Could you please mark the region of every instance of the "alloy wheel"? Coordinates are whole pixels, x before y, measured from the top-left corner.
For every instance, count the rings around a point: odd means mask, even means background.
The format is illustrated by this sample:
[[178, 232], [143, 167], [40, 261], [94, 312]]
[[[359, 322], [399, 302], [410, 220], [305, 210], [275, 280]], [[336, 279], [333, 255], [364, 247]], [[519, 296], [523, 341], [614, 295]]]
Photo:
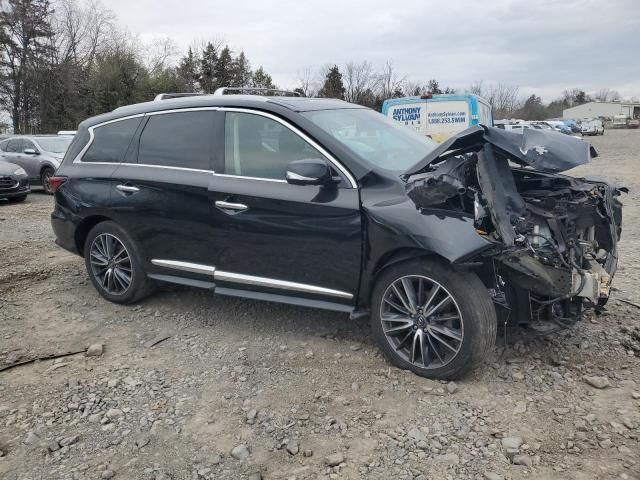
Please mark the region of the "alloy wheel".
[[41, 181], [43, 188], [46, 193], [50, 194], [52, 193], [51, 188], [49, 185], [49, 178], [53, 176], [54, 175], [54, 171], [50, 168], [45, 168], [41, 175]]
[[400, 357], [417, 367], [431, 369], [443, 367], [453, 360], [459, 352], [464, 339], [464, 326], [461, 312], [452, 295], [439, 283], [425, 276], [411, 275], [399, 278], [389, 285], [382, 298], [380, 309], [380, 317], [384, 333], [388, 342]]
[[102, 233], [93, 240], [90, 250], [90, 263], [93, 274], [102, 288], [109, 294], [120, 295], [127, 291], [131, 284], [132, 278], [132, 268], [130, 256], [125, 246], [118, 238], [111, 234], [107, 233]]

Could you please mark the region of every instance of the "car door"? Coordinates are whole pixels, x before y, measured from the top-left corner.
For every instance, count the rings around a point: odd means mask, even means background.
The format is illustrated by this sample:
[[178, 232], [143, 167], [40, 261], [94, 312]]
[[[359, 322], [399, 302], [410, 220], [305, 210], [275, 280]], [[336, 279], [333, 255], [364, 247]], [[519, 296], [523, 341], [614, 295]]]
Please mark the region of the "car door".
[[217, 121], [221, 130], [223, 120], [221, 114], [212, 110], [198, 109], [181, 111], [151, 113], [147, 115], [125, 159], [118, 167], [112, 176], [112, 210], [117, 220], [134, 239], [152, 275], [192, 276], [198, 272], [187, 266], [191, 264], [208, 265], [215, 263], [213, 228], [211, 224], [208, 191], [209, 184], [212, 178], [212, 148]]
[[[40, 165], [38, 157], [40, 150], [31, 140], [24, 138], [22, 140], [21, 150], [18, 154], [20, 164], [25, 170], [32, 181], [40, 181]], [[27, 150], [37, 152], [35, 153], [25, 153]]]
[[[265, 113], [246, 111], [227, 111], [225, 117], [225, 145], [223, 174], [216, 173], [210, 185], [211, 216], [218, 256], [215, 265], [216, 287], [262, 291], [280, 295], [304, 297], [349, 305], [353, 304], [359, 283], [362, 241], [358, 190], [331, 162], [327, 152], [285, 121]], [[337, 185], [290, 185], [285, 179], [288, 162], [307, 158], [321, 158], [332, 166], [340, 181]]]

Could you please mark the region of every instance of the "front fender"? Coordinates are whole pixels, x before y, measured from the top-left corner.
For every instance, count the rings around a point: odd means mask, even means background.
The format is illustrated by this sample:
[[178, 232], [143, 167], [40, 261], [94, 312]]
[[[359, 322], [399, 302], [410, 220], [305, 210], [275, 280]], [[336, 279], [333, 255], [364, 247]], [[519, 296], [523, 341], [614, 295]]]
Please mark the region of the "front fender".
[[469, 215], [433, 208], [418, 209], [411, 199], [405, 193], [403, 184], [387, 185], [374, 189], [363, 189], [362, 195], [363, 237], [363, 272], [358, 302], [360, 306], [367, 306], [376, 274], [397, 252], [408, 252], [413, 257], [432, 255], [454, 264], [470, 261], [483, 252], [494, 248], [494, 244], [477, 233], [474, 226], [474, 219]]

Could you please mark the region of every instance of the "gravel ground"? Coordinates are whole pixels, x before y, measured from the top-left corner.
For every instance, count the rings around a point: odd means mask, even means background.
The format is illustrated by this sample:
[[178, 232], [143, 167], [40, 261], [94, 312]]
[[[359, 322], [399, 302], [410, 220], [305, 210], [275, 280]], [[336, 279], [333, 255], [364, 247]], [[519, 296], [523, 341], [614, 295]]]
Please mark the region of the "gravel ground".
[[49, 223], [52, 198], [35, 191], [23, 205], [0, 204], [0, 367], [26, 359], [93, 347], [94, 356], [76, 355], [28, 364], [0, 373], [0, 477], [7, 480], [48, 479], [378, 479], [560, 479], [640, 478], [640, 310], [617, 299], [639, 303], [640, 131], [607, 131], [605, 136], [591, 139], [602, 157], [575, 173], [606, 176], [625, 183], [632, 191], [626, 196], [620, 266], [612, 301], [604, 315], [587, 318], [571, 330], [545, 338], [514, 331], [500, 338], [488, 363], [457, 384], [430, 381], [389, 366], [368, 335], [368, 321], [351, 321], [343, 314], [214, 296], [204, 291], [181, 289], [163, 291], [135, 306], [119, 306], [102, 300], [86, 277], [83, 260], [55, 247]]

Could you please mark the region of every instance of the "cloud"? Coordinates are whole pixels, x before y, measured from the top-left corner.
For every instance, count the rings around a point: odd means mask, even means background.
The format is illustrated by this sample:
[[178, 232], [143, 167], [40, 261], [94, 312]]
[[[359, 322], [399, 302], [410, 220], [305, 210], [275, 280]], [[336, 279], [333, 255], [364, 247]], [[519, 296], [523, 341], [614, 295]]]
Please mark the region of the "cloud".
[[520, 0], [496, 0], [489, 2], [462, 0], [448, 2], [409, 0], [398, 2], [374, 0], [281, 0], [277, 2], [238, 0], [234, 2], [183, 0], [178, 4], [164, 0], [109, 0], [108, 5], [128, 29], [143, 36], [169, 35], [184, 50], [195, 39], [223, 38], [234, 50], [244, 49], [254, 66], [263, 65], [279, 85], [295, 87], [297, 73], [305, 68], [350, 61], [368, 60], [378, 65], [392, 59], [396, 68], [412, 80], [438, 79], [441, 84], [463, 89], [475, 80], [509, 83], [540, 94], [549, 101], [566, 88], [580, 87], [588, 91], [606, 87], [619, 90], [626, 96], [640, 96], [640, 64], [637, 60], [640, 47], [640, 2], [636, 0], [574, 0], [525, 2]]

